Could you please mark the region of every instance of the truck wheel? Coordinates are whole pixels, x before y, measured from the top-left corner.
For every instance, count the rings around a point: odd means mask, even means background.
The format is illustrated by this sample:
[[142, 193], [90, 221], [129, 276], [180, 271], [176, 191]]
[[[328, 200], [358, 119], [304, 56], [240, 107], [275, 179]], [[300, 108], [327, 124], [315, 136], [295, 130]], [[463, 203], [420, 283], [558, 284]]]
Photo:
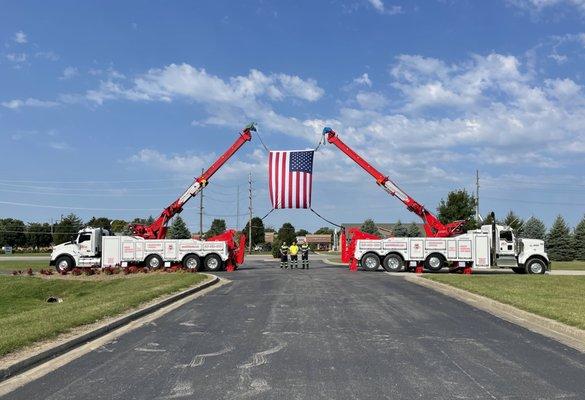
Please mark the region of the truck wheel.
[[362, 268], [366, 271], [375, 271], [379, 268], [380, 264], [380, 259], [378, 255], [372, 253], [368, 253], [362, 257], [361, 262]]
[[396, 254], [388, 254], [384, 259], [383, 264], [382, 264], [384, 269], [388, 272], [400, 272], [404, 270], [404, 262], [402, 258], [398, 255]]
[[163, 267], [164, 265], [163, 261], [161, 257], [157, 255], [150, 255], [146, 258], [145, 263], [146, 267], [150, 268], [151, 269], [155, 269]]
[[200, 267], [200, 260], [198, 256], [194, 254], [190, 254], [186, 256], [185, 256], [182, 263], [183, 267], [187, 269], [192, 270], [198, 271]]
[[220, 257], [216, 254], [208, 254], [205, 258], [204, 262], [205, 268], [209, 271], [218, 271], [220, 270], [222, 266], [222, 262]]
[[433, 272], [437, 272], [441, 270], [445, 265], [445, 261], [444, 257], [440, 254], [434, 253], [428, 256], [425, 261], [424, 264], [425, 269], [426, 269]]
[[513, 272], [517, 274], [524, 274], [526, 273], [526, 269], [522, 267], [512, 267]]
[[546, 266], [545, 262], [538, 258], [532, 258], [534, 259], [529, 259], [525, 265], [526, 272], [530, 274], [544, 274], [546, 271]]
[[57, 272], [61, 273], [65, 273], [69, 271], [74, 268], [75, 264], [74, 260], [71, 257], [67, 256], [61, 256], [56, 259], [55, 264], [55, 265]]

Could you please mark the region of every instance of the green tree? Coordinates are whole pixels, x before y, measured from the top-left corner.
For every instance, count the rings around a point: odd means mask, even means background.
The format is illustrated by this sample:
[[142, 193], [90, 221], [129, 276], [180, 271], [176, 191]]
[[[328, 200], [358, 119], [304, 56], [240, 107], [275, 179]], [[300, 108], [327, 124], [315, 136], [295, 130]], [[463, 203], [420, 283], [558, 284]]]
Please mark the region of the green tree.
[[524, 221], [511, 210], [510, 210], [503, 221], [504, 225], [506, 225], [510, 227], [514, 230], [515, 234], [521, 236], [524, 228]]
[[546, 227], [543, 221], [535, 217], [530, 217], [524, 224], [520, 237], [544, 240], [546, 239]]
[[376, 225], [372, 219], [366, 219], [362, 225], [360, 229], [363, 232], [379, 236], [381, 236], [377, 226]]
[[574, 233], [575, 258], [579, 260], [585, 260], [585, 215], [575, 228]]
[[275, 238], [272, 244], [271, 251], [273, 258], [279, 258], [280, 256], [280, 248], [282, 244], [282, 240], [281, 242], [278, 238]]
[[22, 246], [26, 244], [26, 235], [25, 237], [26, 226], [23, 221], [17, 219], [7, 218], [5, 219], [0, 219], [0, 247], [7, 245], [14, 247], [18, 247]]
[[[490, 225], [494, 222], [495, 218], [495, 213], [492, 211], [490, 211], [481, 223], [481, 225]], [[496, 220], [495, 222], [497, 223], [498, 221]]]
[[473, 195], [469, 194], [465, 189], [448, 192], [447, 200], [442, 199], [437, 209], [439, 220], [444, 224], [460, 220], [466, 221], [464, 225], [464, 230], [476, 229], [477, 223], [475, 217], [475, 209], [476, 201]]
[[308, 232], [310, 231], [308, 231], [304, 229], [299, 229], [295, 234], [297, 237], [301, 236], [305, 236], [310, 233]]
[[224, 219], [214, 219], [211, 224], [210, 229], [205, 233], [205, 237], [208, 238], [218, 235], [225, 232], [227, 228], [226, 227], [226, 223]]
[[331, 236], [334, 232], [333, 229], [332, 229], [328, 227], [322, 227], [313, 233], [316, 234], [331, 234]]
[[53, 239], [54, 244], [60, 244], [71, 240], [76, 236], [78, 231], [82, 228], [83, 224], [82, 220], [74, 214], [72, 213], [62, 219], [55, 225]]
[[296, 240], [295, 229], [293, 225], [287, 222], [282, 225], [282, 226], [278, 231], [277, 235], [277, 239], [281, 242], [286, 242], [288, 246], [289, 245], [294, 241]]
[[182, 218], [178, 214], [174, 218], [172, 223], [168, 230], [167, 237], [174, 239], [187, 239], [191, 238], [191, 234], [186, 224]]
[[51, 244], [53, 239], [51, 233], [51, 228], [50, 224], [46, 223], [29, 223], [26, 230], [26, 243], [27, 245], [36, 249], [44, 247], [49, 247]]
[[399, 219], [394, 225], [392, 229], [393, 235], [396, 237], [404, 237], [408, 236], [408, 227], [403, 224]]
[[556, 219], [547, 236], [546, 245], [546, 250], [549, 256], [552, 261], [570, 261], [574, 259], [574, 249], [569, 226], [566, 223], [563, 217], [559, 215]]
[[109, 218], [105, 217], [92, 217], [87, 223], [87, 225], [93, 228], [102, 228], [104, 229], [111, 230], [111, 222], [112, 222]]
[[420, 237], [421, 235], [420, 229], [416, 223], [412, 222], [412, 223], [408, 225], [408, 231], [407, 236], [410, 237]]
[[111, 226], [112, 232], [118, 233], [122, 233], [126, 230], [128, 226], [128, 222], [123, 220], [118, 219], [111, 221]]
[[[251, 231], [252, 236], [251, 240], [252, 246], [265, 243], [265, 230], [263, 220], [259, 217], [254, 217], [251, 219], [252, 227], [252, 233]], [[248, 237], [249, 233], [249, 222], [247, 222], [242, 232], [247, 238], [247, 243], [250, 243], [250, 238]]]

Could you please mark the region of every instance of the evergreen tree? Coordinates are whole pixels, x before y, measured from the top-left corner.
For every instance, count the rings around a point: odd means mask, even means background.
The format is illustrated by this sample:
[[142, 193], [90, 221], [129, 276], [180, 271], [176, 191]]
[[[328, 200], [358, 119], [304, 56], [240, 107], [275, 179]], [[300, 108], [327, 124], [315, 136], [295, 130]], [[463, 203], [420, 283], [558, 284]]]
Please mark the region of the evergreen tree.
[[574, 233], [575, 258], [582, 261], [585, 260], [585, 215], [575, 228]]
[[60, 220], [55, 226], [54, 230], [53, 241], [55, 244], [59, 244], [70, 241], [76, 236], [78, 231], [82, 228], [83, 224], [81, 219], [72, 213]]
[[218, 235], [225, 232], [227, 228], [226, 227], [226, 223], [224, 219], [214, 219], [211, 224], [210, 229], [205, 233], [205, 237], [208, 238]]
[[334, 232], [333, 229], [326, 227], [322, 227], [313, 233], [316, 234], [329, 234], [333, 235]]
[[530, 217], [524, 224], [520, 237], [544, 240], [546, 239], [546, 228], [544, 223], [539, 219], [535, 217]]
[[442, 199], [437, 209], [438, 213], [437, 218], [444, 224], [460, 220], [466, 221], [463, 227], [466, 230], [475, 229], [477, 225], [475, 218], [475, 209], [476, 201], [473, 195], [470, 195], [465, 189], [448, 192], [447, 200]]
[[168, 232], [167, 237], [174, 239], [187, 239], [191, 238], [191, 234], [186, 224], [182, 218], [178, 215], [176, 215], [173, 220]]
[[51, 228], [50, 224], [46, 223], [29, 223], [27, 227], [26, 234], [26, 243], [27, 245], [36, 249], [43, 247], [49, 247], [53, 239], [51, 235]]
[[299, 230], [294, 234], [298, 237], [305, 236], [310, 233], [308, 232], [310, 231], [308, 231], [304, 229], [301, 229]]
[[17, 219], [7, 218], [5, 219], [0, 219], [0, 247], [7, 245], [13, 247], [17, 247], [22, 246], [26, 244], [26, 237], [25, 235], [26, 227], [23, 221]]
[[103, 217], [95, 218], [97, 217], [92, 217], [87, 223], [87, 225], [93, 228], [101, 228], [106, 229], [110, 231], [111, 229], [111, 222], [112, 222], [109, 218]]
[[402, 223], [399, 219], [394, 225], [392, 229], [393, 235], [396, 237], [404, 237], [408, 236], [408, 228], [404, 225]]
[[372, 219], [366, 219], [362, 225], [360, 229], [363, 232], [375, 235], [381, 237], [380, 233], [378, 229], [378, 228]]
[[[263, 220], [259, 217], [253, 217], [251, 221], [252, 223], [252, 246], [259, 244], [265, 243], [265, 231]], [[247, 239], [247, 243], [249, 243], [250, 238], [248, 237], [249, 233], [249, 223], [246, 224], [242, 232], [242, 234], [246, 235]]]
[[547, 236], [546, 245], [546, 250], [551, 260], [556, 261], [570, 261], [574, 259], [574, 250], [570, 230], [563, 217], [559, 215], [556, 219]]
[[510, 210], [506, 216], [504, 220], [504, 225], [506, 225], [510, 227], [514, 230], [515, 234], [520, 236], [522, 233], [523, 229], [524, 221], [511, 210]]
[[277, 238], [280, 243], [284, 242], [288, 245], [289, 245], [294, 241], [296, 240], [295, 229], [293, 225], [287, 222], [282, 225], [282, 227], [278, 230], [277, 237]]
[[[481, 225], [490, 225], [494, 222], [495, 218], [495, 213], [492, 211], [490, 211], [481, 223]], [[496, 220], [495, 222], [497, 223], [498, 221]]]
[[421, 235], [420, 229], [416, 223], [412, 222], [412, 223], [408, 225], [408, 231], [407, 236], [410, 237], [420, 237]]

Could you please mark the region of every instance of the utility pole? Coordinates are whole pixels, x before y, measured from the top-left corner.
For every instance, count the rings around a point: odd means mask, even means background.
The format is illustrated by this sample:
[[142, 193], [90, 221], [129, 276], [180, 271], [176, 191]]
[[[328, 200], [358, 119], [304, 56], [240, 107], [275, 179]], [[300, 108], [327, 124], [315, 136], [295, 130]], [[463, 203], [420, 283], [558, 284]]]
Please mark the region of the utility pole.
[[479, 203], [479, 190], [480, 186], [479, 181], [479, 172], [480, 171], [476, 170], [476, 221], [480, 222], [481, 216], [480, 218]]
[[239, 231], [239, 215], [240, 217], [239, 210], [240, 212], [239, 205], [239, 195], [240, 191], [239, 189], [239, 185], [237, 185], [237, 202], [236, 209], [237, 207], [236, 214], [236, 230]]
[[[200, 240], [202, 239], [203, 235], [203, 208], [204, 210], [203, 203], [203, 198], [204, 196], [203, 191], [204, 191], [203, 188], [200, 192], [200, 206], [199, 217], [200, 215], [199, 222], [199, 228]], [[202, 174], [204, 173], [204, 169], [202, 167]]]
[[249, 190], [248, 188], [249, 194], [249, 211], [248, 232], [249, 254], [253, 253], [252, 252], [252, 182], [251, 171], [249, 174]]

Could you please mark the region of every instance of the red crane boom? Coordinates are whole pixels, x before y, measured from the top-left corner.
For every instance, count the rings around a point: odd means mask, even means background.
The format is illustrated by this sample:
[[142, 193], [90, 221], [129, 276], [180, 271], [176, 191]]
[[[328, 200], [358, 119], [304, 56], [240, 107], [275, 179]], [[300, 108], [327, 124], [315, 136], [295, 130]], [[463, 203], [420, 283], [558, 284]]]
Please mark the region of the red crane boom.
[[183, 207], [191, 198], [196, 196], [208, 183], [209, 179], [240, 149], [244, 143], [251, 140], [251, 131], [257, 131], [253, 122], [244, 128], [239, 134], [239, 136], [229, 149], [224, 153], [200, 176], [194, 180], [194, 181], [180, 197], [163, 210], [158, 218], [151, 224], [147, 226], [138, 224], [133, 226], [133, 234], [147, 239], [164, 239], [166, 236], [168, 223], [171, 218], [182, 211]]
[[465, 221], [457, 221], [446, 224], [441, 223], [436, 216], [398, 187], [389, 177], [384, 175], [366, 161], [339, 138], [334, 130], [326, 127], [323, 131], [323, 135], [327, 135], [327, 139], [329, 143], [333, 144], [367, 172], [375, 179], [377, 184], [383, 188], [389, 194], [396, 197], [405, 204], [408, 210], [419, 216], [424, 221], [424, 229], [428, 237], [451, 237], [462, 233], [462, 226]]

